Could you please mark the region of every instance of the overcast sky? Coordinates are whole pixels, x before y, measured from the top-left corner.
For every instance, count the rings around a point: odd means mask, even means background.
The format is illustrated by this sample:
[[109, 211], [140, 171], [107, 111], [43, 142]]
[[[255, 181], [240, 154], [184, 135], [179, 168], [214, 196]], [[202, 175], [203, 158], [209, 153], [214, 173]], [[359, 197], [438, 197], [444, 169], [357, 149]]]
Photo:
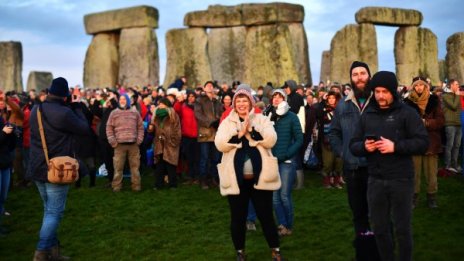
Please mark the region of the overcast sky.
[[[158, 39], [160, 62], [160, 82], [164, 81], [166, 62], [165, 35], [167, 30], [175, 28], [183, 28], [183, 18], [187, 12], [207, 9], [208, 5], [215, 4], [232, 5], [247, 3], [276, 2], [255, 0], [251, 1], [204, 0], [200, 1], [162, 0], [154, 1], [132, 0], [83, 0], [79, 1], [63, 0], [0, 0], [0, 41], [21, 41], [23, 49], [23, 86], [27, 85], [27, 78], [30, 71], [47, 71], [52, 72], [54, 77], [62, 76], [68, 79], [70, 85], [83, 84], [83, 66], [86, 50], [91, 41], [91, 35], [86, 35], [82, 19], [85, 14], [140, 5], [149, 5], [159, 9], [159, 27], [156, 31]], [[345, 25], [351, 23], [355, 23], [355, 12], [364, 6], [383, 6], [415, 9], [421, 11], [424, 18], [421, 26], [432, 30], [438, 36], [439, 59], [444, 59], [446, 52], [446, 41], [448, 37], [457, 32], [464, 32], [464, 23], [461, 17], [464, 9], [464, 0], [355, 0], [345, 1], [339, 0], [308, 0], [304, 1], [285, 1], [289, 3], [298, 3], [304, 5], [305, 11], [304, 25], [306, 30], [310, 52], [310, 64], [313, 83], [319, 82], [321, 55], [322, 51], [330, 49], [330, 42], [335, 33]], [[396, 27], [376, 26], [379, 57], [379, 69], [394, 71], [395, 67], [393, 50]]]

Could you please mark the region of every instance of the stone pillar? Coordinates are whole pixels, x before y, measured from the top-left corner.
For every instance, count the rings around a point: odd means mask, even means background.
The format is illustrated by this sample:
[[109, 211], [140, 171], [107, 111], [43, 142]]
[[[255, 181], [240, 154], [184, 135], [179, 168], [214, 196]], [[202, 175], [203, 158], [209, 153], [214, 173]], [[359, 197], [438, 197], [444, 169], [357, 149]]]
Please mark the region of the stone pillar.
[[416, 26], [409, 26], [405, 27], [400, 27], [395, 34], [395, 48], [396, 72], [399, 84], [410, 85], [414, 76], [421, 76], [430, 78], [433, 85], [437, 84], [439, 80], [438, 55], [437, 38], [428, 28], [420, 28]]
[[347, 25], [337, 32], [331, 41], [330, 60], [330, 82], [349, 83], [350, 81], [349, 69], [353, 61], [362, 61], [368, 64], [372, 75], [378, 70], [377, 44], [375, 28], [373, 24], [365, 23], [359, 25], [353, 24]]
[[447, 78], [448, 72], [446, 64], [446, 60], [442, 59], [439, 59], [439, 78], [441, 82], [444, 82]]
[[330, 67], [331, 69], [330, 60], [330, 50], [327, 50], [322, 52], [321, 65], [320, 76], [319, 81], [321, 81], [325, 83], [327, 83], [328, 80], [330, 80]]
[[447, 39], [447, 46], [446, 65], [448, 72], [448, 79], [454, 79], [458, 80], [461, 85], [464, 84], [464, 32], [460, 32], [452, 35]]
[[246, 26], [236, 26], [238, 27], [220, 28], [213, 28], [209, 31], [208, 38], [208, 55], [212, 73], [212, 78], [221, 82], [224, 81], [230, 85], [233, 81], [238, 80], [243, 81], [245, 73], [245, 60], [247, 59], [245, 52]]
[[37, 91], [38, 92], [45, 89], [49, 88], [53, 80], [53, 76], [51, 72], [45, 72], [31, 71], [29, 74], [27, 84], [27, 89], [28, 91], [33, 89]]
[[199, 84], [203, 85], [207, 81], [212, 79], [211, 69], [207, 52], [207, 45], [208, 37], [204, 28], [190, 28], [188, 29], [175, 29], [169, 30], [166, 34], [167, 64], [165, 80], [163, 86], [169, 86], [178, 77], [183, 76], [187, 76], [187, 86], [195, 86]]
[[21, 92], [23, 91], [22, 76], [22, 63], [23, 59], [22, 54], [22, 46], [20, 42], [9, 41], [11, 42], [0, 42], [0, 88], [4, 91], [16, 91]]
[[138, 28], [132, 28], [122, 29], [121, 32], [119, 46], [119, 83], [128, 86], [145, 86], [148, 84], [156, 84], [159, 80], [159, 63], [157, 37], [152, 28], [146, 27], [140, 27]]
[[90, 45], [87, 50], [84, 65], [84, 86], [88, 88], [95, 88], [97, 87], [102, 88], [115, 86], [118, 82], [119, 58], [118, 50], [119, 40], [119, 34], [115, 33], [99, 33], [94, 36]]

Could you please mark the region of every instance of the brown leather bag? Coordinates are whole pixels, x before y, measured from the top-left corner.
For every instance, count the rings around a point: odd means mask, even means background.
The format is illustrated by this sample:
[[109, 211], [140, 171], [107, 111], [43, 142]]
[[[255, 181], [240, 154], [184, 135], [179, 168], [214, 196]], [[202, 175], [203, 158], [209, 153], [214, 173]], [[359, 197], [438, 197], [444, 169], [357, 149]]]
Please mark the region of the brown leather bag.
[[49, 159], [48, 153], [48, 149], [46, 143], [43, 126], [41, 113], [39, 108], [37, 111], [38, 116], [39, 130], [44, 153], [48, 167], [48, 182], [56, 184], [70, 184], [76, 181], [79, 177], [78, 171], [79, 169], [79, 165], [78, 161], [74, 158], [67, 156], [60, 156]]

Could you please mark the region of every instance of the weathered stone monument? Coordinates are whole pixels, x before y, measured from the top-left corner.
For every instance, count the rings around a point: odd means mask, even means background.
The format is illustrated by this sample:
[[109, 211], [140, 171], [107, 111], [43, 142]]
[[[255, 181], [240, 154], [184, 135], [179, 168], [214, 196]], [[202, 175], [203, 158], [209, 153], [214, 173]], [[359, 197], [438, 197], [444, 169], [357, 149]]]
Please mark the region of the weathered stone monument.
[[159, 62], [157, 38], [153, 29], [158, 28], [158, 10], [149, 6], [139, 6], [128, 8], [108, 11], [85, 15], [84, 20], [86, 32], [93, 35], [92, 41], [87, 51], [84, 66], [84, 86], [89, 88], [102, 87], [110, 87], [114, 86], [118, 83], [129, 86], [142, 86], [159, 82]]
[[372, 74], [378, 70], [377, 45], [376, 34], [374, 25], [398, 26], [399, 28], [395, 35], [395, 47], [396, 73], [400, 84], [409, 85], [413, 77], [418, 75], [429, 77], [434, 85], [439, 82], [438, 54], [437, 37], [429, 29], [419, 27], [422, 22], [423, 18], [422, 14], [416, 10], [380, 7], [366, 7], [361, 9], [355, 14], [355, 18], [358, 25], [348, 25], [336, 33], [331, 43], [330, 58], [331, 56], [330, 71], [330, 81], [349, 82], [348, 70], [351, 64], [355, 60], [360, 60], [368, 63]]
[[22, 50], [22, 46], [20, 42], [11, 41], [7, 42], [0, 42], [0, 88], [4, 91], [23, 91], [22, 74], [22, 63], [23, 59]]
[[329, 79], [330, 81], [330, 67], [331, 69], [330, 60], [330, 50], [327, 50], [322, 52], [321, 63], [320, 78], [319, 76], [320, 81], [324, 82], [325, 84]]
[[448, 79], [454, 79], [458, 80], [461, 85], [464, 84], [464, 32], [459, 32], [450, 36], [447, 40], [446, 45], [447, 43], [446, 67]]
[[40, 91], [49, 88], [53, 80], [53, 76], [51, 72], [47, 72], [31, 71], [29, 74], [27, 84], [27, 89], [28, 91], [33, 89], [37, 91]]
[[175, 78], [183, 75], [187, 76], [189, 86], [200, 84], [211, 79], [230, 83], [235, 80], [251, 84], [255, 88], [268, 82], [280, 85], [287, 79], [293, 79], [301, 83], [312, 83], [309, 64], [309, 55], [306, 34], [302, 23], [304, 19], [304, 8], [300, 5], [280, 3], [272, 3], [268, 4], [244, 4], [233, 6], [212, 5], [206, 10], [187, 13], [184, 18], [184, 24], [190, 28], [184, 29], [176, 29], [168, 31], [166, 35], [167, 59], [166, 77], [163, 85], [168, 85], [173, 82]]

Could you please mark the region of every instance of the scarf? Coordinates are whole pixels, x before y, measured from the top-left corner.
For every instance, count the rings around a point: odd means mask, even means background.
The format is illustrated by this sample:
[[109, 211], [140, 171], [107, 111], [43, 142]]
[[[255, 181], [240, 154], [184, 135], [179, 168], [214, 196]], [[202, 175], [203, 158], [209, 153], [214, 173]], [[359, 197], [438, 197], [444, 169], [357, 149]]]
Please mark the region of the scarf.
[[425, 114], [425, 110], [430, 96], [430, 92], [429, 92], [428, 88], [425, 88], [422, 94], [420, 95], [415, 91], [414, 90], [414, 89], [410, 91], [409, 96], [408, 98], [418, 106], [420, 111], [420, 115], [422, 116]]
[[156, 113], [156, 118], [159, 118], [160, 120], [160, 127], [162, 128], [164, 127], [164, 123], [165, 119], [168, 114], [168, 111], [164, 108], [160, 108], [156, 110], [155, 115]]

